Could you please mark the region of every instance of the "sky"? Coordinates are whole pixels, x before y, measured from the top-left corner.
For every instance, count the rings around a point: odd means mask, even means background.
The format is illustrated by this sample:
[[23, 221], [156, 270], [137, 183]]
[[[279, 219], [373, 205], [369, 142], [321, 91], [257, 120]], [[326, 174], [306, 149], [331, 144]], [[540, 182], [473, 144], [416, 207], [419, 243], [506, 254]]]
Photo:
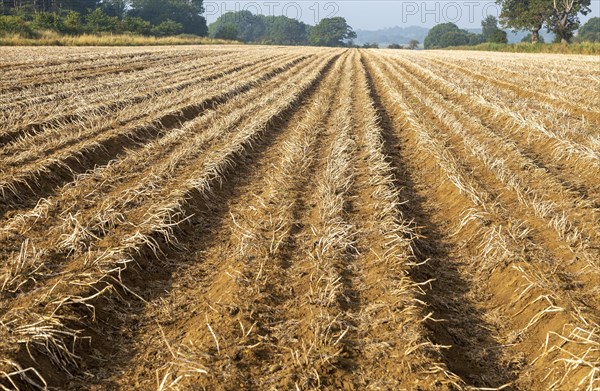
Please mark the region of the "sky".
[[[498, 16], [500, 9], [494, 0], [469, 0], [459, 1], [417, 0], [413, 1], [405, 0], [377, 0], [373, 1], [363, 0], [348, 0], [326, 1], [305, 0], [285, 1], [274, 0], [242, 1], [232, 1], [204, 0], [208, 24], [214, 22], [219, 15], [231, 11], [248, 10], [255, 14], [272, 15], [284, 15], [304, 22], [313, 25], [317, 23], [323, 18], [337, 16], [343, 16], [354, 29], [373, 30], [397, 26], [416, 26], [431, 27], [439, 23], [452, 22], [463, 28], [478, 28], [483, 18], [489, 14]], [[594, 16], [600, 16], [600, 0], [592, 0], [592, 13], [581, 18], [583, 22]]]

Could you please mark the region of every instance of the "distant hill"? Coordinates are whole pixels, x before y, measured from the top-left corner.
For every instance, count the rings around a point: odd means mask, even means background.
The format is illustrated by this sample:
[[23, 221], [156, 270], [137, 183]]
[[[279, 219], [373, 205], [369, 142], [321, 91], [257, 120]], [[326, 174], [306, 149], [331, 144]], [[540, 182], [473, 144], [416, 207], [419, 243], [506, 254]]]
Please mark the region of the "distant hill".
[[415, 26], [403, 27], [396, 26], [394, 27], [373, 31], [367, 30], [356, 30], [357, 37], [354, 42], [361, 45], [368, 42], [375, 43], [382, 45], [387, 45], [392, 43], [407, 44], [410, 40], [415, 39], [422, 43], [428, 33], [429, 29], [427, 28]]
[[[366, 43], [378, 43], [381, 47], [386, 46], [392, 43], [403, 44], [408, 44], [409, 40], [416, 39], [422, 44], [430, 29], [424, 27], [414, 26], [405, 27], [395, 26], [396, 27], [386, 28], [378, 30], [356, 30], [357, 37], [354, 41], [357, 45], [362, 45]], [[521, 32], [513, 33], [507, 29], [509, 43], [516, 43], [521, 41], [523, 37], [527, 35], [527, 32]], [[551, 42], [553, 38], [553, 34], [541, 32], [547, 42]], [[476, 33], [481, 33], [481, 29], [467, 29], [468, 31]]]

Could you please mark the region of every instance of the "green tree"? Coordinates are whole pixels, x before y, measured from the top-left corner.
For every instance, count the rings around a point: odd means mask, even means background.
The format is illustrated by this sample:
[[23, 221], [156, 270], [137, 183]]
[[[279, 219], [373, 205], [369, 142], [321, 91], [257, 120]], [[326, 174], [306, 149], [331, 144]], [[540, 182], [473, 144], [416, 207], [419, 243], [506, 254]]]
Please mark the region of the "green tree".
[[324, 18], [315, 26], [310, 29], [309, 34], [309, 43], [316, 46], [344, 46], [344, 40], [352, 39], [357, 37], [356, 33], [351, 28], [343, 17], [335, 17], [331, 18]]
[[115, 33], [120, 32], [121, 25], [119, 20], [117, 17], [113, 17], [106, 14], [99, 8], [93, 11], [88, 13], [85, 17], [87, 31], [94, 33], [105, 32]]
[[67, 12], [67, 13], [63, 19], [62, 24], [62, 32], [66, 34], [76, 35], [77, 34], [81, 34], [83, 31], [83, 26], [81, 20], [81, 15], [76, 11], [71, 10]]
[[171, 36], [180, 34], [184, 32], [184, 27], [182, 24], [172, 20], [167, 19], [159, 24], [157, 26], [153, 27], [151, 31], [153, 35], [158, 36]]
[[581, 42], [585, 41], [594, 42], [600, 42], [600, 17], [594, 17], [589, 20], [580, 28], [578, 32], [577, 41]]
[[131, 0], [131, 6], [132, 8], [129, 13], [130, 16], [139, 17], [157, 26], [166, 21], [169, 20], [179, 23], [183, 26], [183, 32], [203, 36], [207, 35], [207, 27], [205, 18], [202, 15], [204, 9], [202, 0]]
[[396, 43], [393, 43], [387, 46], [388, 49], [403, 49], [405, 48], [401, 45]]
[[514, 31], [521, 30], [531, 31], [532, 43], [537, 43], [540, 37], [539, 32], [542, 28], [552, 13], [551, 0], [497, 0], [497, 3], [501, 5], [502, 9], [500, 15], [500, 23], [505, 27], [513, 29]]
[[32, 25], [33, 28], [39, 30], [47, 30], [62, 31], [62, 19], [58, 13], [50, 12], [39, 12], [34, 15]]
[[237, 30], [237, 36], [239, 40], [246, 42], [257, 42], [264, 38], [265, 38], [267, 28], [264, 15], [254, 15], [249, 11], [240, 11], [238, 12], [229, 12], [222, 15], [213, 23], [208, 27], [209, 36], [216, 37], [217, 32], [227, 25], [235, 26]]
[[506, 32], [498, 28], [498, 21], [496, 17], [492, 15], [488, 15], [481, 23], [482, 27], [482, 35], [485, 42], [498, 43], [507, 43], [508, 41]]
[[123, 29], [125, 31], [141, 35], [151, 35], [152, 33], [153, 25], [149, 22], [145, 20], [138, 17], [125, 16], [122, 21]]
[[0, 36], [4, 34], [19, 34], [25, 37], [34, 37], [35, 35], [28, 22], [24, 20], [21, 16], [13, 15], [0, 15]]
[[432, 49], [443, 48], [451, 46], [459, 46], [468, 45], [470, 41], [470, 33], [464, 30], [459, 29], [458, 26], [453, 23], [443, 23], [435, 26], [429, 31], [424, 41], [424, 45], [425, 49]]
[[235, 25], [231, 24], [222, 24], [224, 25], [220, 25], [214, 35], [214, 38], [230, 40], [237, 40], [238, 38], [238, 31]]
[[270, 44], [285, 45], [301, 45], [307, 43], [307, 25], [297, 20], [282, 16], [270, 16], [265, 18], [266, 28], [266, 38]]
[[408, 49], [412, 50], [416, 50], [419, 46], [420, 42], [418, 41], [419, 40], [413, 39], [409, 41], [408, 45]]
[[456, 46], [465, 46], [469, 44], [469, 39], [468, 35], [463, 31], [451, 31], [446, 33], [441, 37], [440, 41], [440, 45], [442, 48]]
[[571, 41], [575, 31], [579, 26], [579, 14], [587, 15], [591, 11], [589, 7], [592, 0], [554, 0], [552, 3], [553, 11], [547, 22], [548, 32], [555, 32], [555, 42], [567, 43]]
[[558, 42], [569, 42], [573, 36], [575, 31], [579, 26], [579, 14], [587, 15], [590, 11], [590, 7], [591, 0], [497, 0], [498, 3], [502, 5], [501, 22], [504, 26], [509, 27], [515, 30], [528, 30], [532, 32], [532, 43], [538, 42], [539, 36], [539, 30], [545, 25], [548, 31], [555, 33], [555, 40]]

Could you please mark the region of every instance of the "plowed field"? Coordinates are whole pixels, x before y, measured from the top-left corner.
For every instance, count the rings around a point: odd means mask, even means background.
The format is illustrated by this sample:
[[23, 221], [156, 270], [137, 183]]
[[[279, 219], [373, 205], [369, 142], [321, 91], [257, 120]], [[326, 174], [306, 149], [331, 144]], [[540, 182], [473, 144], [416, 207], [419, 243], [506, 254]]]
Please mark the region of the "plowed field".
[[600, 74], [597, 57], [583, 56], [237, 46], [169, 48], [0, 48], [0, 390], [125, 390], [300, 390], [311, 389], [376, 390], [511, 389], [599, 390], [600, 386]]

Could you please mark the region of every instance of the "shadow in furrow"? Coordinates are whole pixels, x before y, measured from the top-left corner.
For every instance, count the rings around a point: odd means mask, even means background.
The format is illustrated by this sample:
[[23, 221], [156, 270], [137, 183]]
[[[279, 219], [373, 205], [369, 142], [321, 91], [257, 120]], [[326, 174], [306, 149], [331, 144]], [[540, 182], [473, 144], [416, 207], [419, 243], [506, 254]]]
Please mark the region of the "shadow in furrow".
[[432, 280], [426, 294], [421, 298], [433, 313], [433, 320], [426, 321], [430, 339], [436, 344], [450, 347], [441, 350], [444, 362], [448, 369], [460, 377], [468, 386], [483, 387], [498, 387], [512, 382], [517, 376], [501, 362], [499, 355], [502, 346], [495, 341], [490, 331], [491, 328], [484, 319], [484, 315], [468, 297], [470, 281], [463, 276], [459, 270], [462, 260], [456, 259], [450, 254], [451, 244], [439, 228], [443, 223], [434, 217], [427, 205], [428, 201], [419, 189], [433, 187], [433, 183], [419, 183], [407, 161], [409, 152], [401, 139], [400, 134], [406, 130], [395, 128], [391, 115], [380, 97], [367, 62], [362, 57], [361, 61], [367, 72], [367, 78], [372, 98], [379, 116], [384, 144], [384, 151], [394, 171], [396, 186], [400, 191], [401, 199], [408, 201], [400, 207], [402, 215], [414, 221], [422, 237], [415, 241], [415, 251], [420, 265], [413, 268], [410, 273], [412, 279], [416, 282]]

